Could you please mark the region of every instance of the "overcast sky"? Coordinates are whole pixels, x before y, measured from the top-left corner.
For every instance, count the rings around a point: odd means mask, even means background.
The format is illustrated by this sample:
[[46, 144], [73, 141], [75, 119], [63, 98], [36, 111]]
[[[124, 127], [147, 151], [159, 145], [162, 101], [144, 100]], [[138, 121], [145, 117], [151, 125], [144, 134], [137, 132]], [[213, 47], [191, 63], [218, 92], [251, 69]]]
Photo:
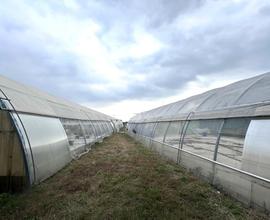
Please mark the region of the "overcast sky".
[[242, 79], [269, 71], [270, 67], [270, 0], [264, 0], [163, 0], [107, 0], [43, 0], [9, 0], [0, 2], [0, 74], [32, 86], [37, 87], [50, 93], [87, 106], [125, 120], [137, 113], [146, 110]]

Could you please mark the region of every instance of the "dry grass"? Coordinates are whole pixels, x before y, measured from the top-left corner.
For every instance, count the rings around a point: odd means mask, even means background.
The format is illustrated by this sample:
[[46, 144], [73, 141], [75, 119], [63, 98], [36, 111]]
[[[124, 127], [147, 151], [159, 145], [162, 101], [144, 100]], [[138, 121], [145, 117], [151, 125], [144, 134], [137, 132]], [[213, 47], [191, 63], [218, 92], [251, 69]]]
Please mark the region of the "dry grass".
[[218, 192], [207, 184], [199, 180], [186, 171], [175, 164], [165, 160], [155, 153], [146, 149], [124, 134], [117, 134], [96, 145], [92, 151], [78, 160], [73, 162], [60, 172], [40, 185], [34, 187], [31, 191], [18, 195], [12, 195], [4, 194], [0, 195], [0, 219], [6, 219], [269, 219], [266, 215], [253, 210], [244, 208], [241, 204]]

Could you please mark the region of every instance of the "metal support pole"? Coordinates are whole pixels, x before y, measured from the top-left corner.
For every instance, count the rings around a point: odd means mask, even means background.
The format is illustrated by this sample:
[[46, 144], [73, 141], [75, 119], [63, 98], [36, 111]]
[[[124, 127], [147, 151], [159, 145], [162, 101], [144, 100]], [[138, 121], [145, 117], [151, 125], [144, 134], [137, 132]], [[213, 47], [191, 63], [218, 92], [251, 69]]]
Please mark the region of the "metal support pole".
[[195, 112], [190, 112], [187, 116], [184, 123], [183, 127], [181, 131], [179, 142], [178, 152], [177, 157], [177, 163], [181, 162], [180, 161], [180, 151], [181, 153], [180, 149], [182, 149], [183, 145], [184, 136], [185, 136], [187, 128], [189, 124], [189, 119], [188, 121], [189, 117]]
[[221, 135], [221, 132], [223, 128], [225, 121], [224, 119], [223, 119], [219, 128], [218, 132], [218, 136], [216, 141], [214, 155], [214, 159], [212, 160], [216, 161], [217, 159], [218, 147]]
[[165, 143], [165, 141], [167, 134], [169, 128], [171, 124], [171, 121], [169, 122], [164, 135], [163, 140], [162, 142]]

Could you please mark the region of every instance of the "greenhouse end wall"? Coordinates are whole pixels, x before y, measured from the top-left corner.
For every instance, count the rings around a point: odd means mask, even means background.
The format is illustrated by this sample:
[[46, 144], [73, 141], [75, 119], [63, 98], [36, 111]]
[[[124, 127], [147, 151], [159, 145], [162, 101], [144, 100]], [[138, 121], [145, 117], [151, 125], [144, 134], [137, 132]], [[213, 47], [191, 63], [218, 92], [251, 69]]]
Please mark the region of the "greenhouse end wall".
[[[247, 205], [270, 211], [270, 151], [267, 144], [270, 140], [269, 136], [264, 128], [270, 127], [270, 119], [264, 118], [247, 117], [243, 118], [227, 118], [219, 119], [167, 121], [145, 122], [138, 123], [130, 122], [128, 125], [128, 133], [147, 147], [158, 152], [162, 155], [188, 169], [201, 178], [209, 182], [219, 189], [227, 192], [238, 200]], [[260, 133], [260, 143], [257, 142], [258, 138], [257, 133]], [[264, 149], [264, 154], [259, 153], [260, 149]], [[254, 136], [254, 129], [257, 132]]]

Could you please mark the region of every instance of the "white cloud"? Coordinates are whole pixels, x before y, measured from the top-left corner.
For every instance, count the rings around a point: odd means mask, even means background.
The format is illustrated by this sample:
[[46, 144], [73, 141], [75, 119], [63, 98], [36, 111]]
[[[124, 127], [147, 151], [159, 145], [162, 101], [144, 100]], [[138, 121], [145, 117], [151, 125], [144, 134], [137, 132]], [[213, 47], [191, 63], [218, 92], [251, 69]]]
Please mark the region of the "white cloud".
[[135, 42], [128, 46], [128, 56], [129, 56], [136, 59], [143, 58], [145, 57], [153, 54], [156, 53], [161, 50], [163, 46], [161, 42], [152, 35], [148, 33], [145, 31], [140, 30], [136, 30], [134, 34], [134, 36]]
[[34, 85], [68, 99], [95, 107], [109, 114], [126, 119], [136, 113], [193, 95], [247, 77], [269, 70], [270, 43], [269, 45], [270, 30], [269, 1], [265, 0], [204, 1], [194, 0], [189, 4], [185, 1], [172, 1], [164, 3], [160, 1], [131, 1], [127, 3], [123, 1], [92, 1], [72, 0], [54, 1], [12, 0], [2, 2], [0, 8], [0, 64], [1, 70], [4, 74], [22, 82]]

